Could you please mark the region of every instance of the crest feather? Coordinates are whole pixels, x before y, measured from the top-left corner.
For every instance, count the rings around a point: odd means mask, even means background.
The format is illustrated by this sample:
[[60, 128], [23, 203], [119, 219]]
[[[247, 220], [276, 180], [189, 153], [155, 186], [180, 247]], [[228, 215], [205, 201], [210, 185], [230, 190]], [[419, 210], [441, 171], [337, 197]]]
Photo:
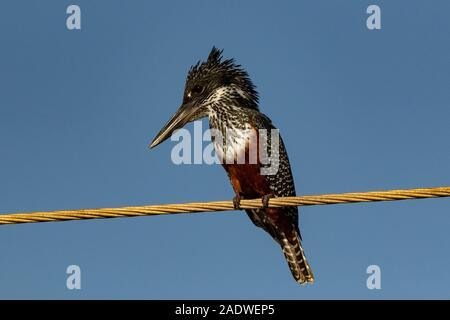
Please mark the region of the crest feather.
[[207, 62], [213, 64], [215, 63], [220, 64], [221, 62], [223, 49], [219, 49], [214, 46], [213, 47], [208, 57]]

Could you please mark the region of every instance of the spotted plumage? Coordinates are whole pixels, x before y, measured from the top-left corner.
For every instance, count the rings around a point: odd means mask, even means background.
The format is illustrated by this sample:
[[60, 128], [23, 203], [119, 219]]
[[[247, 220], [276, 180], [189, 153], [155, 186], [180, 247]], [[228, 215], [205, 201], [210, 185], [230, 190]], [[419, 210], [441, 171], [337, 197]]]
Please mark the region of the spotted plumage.
[[[210, 127], [217, 135], [211, 134], [217, 155], [228, 175], [236, 196], [237, 206], [240, 199], [263, 198], [265, 203], [269, 197], [295, 196], [296, 192], [288, 157], [283, 141], [269, 118], [259, 111], [257, 92], [247, 73], [231, 59], [222, 60], [221, 51], [214, 47], [204, 63], [199, 62], [189, 70], [186, 82], [182, 106], [156, 137], [151, 145], [153, 147], [167, 139], [174, 130], [183, 126], [188, 122], [208, 116]], [[281, 247], [295, 280], [301, 284], [314, 281], [313, 274], [303, 251], [298, 223], [298, 207], [269, 208], [264, 206], [260, 209], [246, 210], [249, 217], [255, 225], [265, 230]], [[251, 148], [256, 145], [256, 152]], [[260, 132], [266, 132], [265, 136]]]

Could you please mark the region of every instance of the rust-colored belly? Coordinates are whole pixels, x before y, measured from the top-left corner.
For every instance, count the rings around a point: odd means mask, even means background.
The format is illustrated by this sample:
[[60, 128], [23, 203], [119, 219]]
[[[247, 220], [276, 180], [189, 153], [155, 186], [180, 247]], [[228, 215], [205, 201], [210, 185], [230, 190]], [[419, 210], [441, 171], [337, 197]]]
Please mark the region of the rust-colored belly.
[[[264, 176], [260, 174], [260, 166], [257, 164], [224, 164], [223, 166], [229, 175], [231, 183], [236, 194], [242, 198], [247, 199], [255, 199], [272, 193], [268, 183]], [[271, 223], [278, 226], [285, 232], [287, 236], [290, 236], [293, 230], [292, 227], [292, 221], [288, 218], [284, 212], [285, 208], [267, 208], [262, 212], [269, 218]]]
[[223, 164], [224, 167], [228, 174], [230, 178], [231, 183], [236, 194], [243, 197], [248, 199], [261, 197], [268, 194], [272, 193], [268, 183], [264, 176], [260, 172], [260, 164]]

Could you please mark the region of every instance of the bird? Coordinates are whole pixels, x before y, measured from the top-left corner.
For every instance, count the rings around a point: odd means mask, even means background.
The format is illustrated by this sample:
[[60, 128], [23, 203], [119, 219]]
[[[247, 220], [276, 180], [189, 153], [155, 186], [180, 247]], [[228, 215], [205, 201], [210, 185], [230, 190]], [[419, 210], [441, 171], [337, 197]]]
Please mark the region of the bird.
[[[186, 79], [182, 103], [180, 107], [159, 132], [150, 144], [152, 149], [167, 139], [178, 129], [184, 127], [187, 123], [207, 117], [212, 131], [211, 138], [217, 155], [228, 176], [235, 194], [233, 201], [235, 210], [240, 210], [240, 199], [249, 199], [262, 198], [261, 208], [245, 210], [252, 223], [266, 232], [280, 245], [293, 277], [301, 285], [314, 282], [314, 276], [304, 252], [299, 226], [298, 207], [294, 206], [284, 207], [269, 207], [269, 199], [275, 197], [296, 196], [295, 185], [286, 149], [281, 137], [267, 133], [279, 131], [268, 117], [259, 110], [259, 96], [255, 86], [244, 68], [233, 59], [225, 59], [221, 56], [224, 51], [213, 46], [206, 60], [198, 62], [189, 69]], [[272, 169], [268, 168], [267, 157], [276, 158], [278, 162]], [[256, 160], [254, 153], [255, 148], [249, 148], [252, 141], [257, 145]], [[254, 161], [246, 160], [252, 156]], [[266, 132], [265, 136], [259, 133]], [[235, 161], [240, 159], [245, 161]]]

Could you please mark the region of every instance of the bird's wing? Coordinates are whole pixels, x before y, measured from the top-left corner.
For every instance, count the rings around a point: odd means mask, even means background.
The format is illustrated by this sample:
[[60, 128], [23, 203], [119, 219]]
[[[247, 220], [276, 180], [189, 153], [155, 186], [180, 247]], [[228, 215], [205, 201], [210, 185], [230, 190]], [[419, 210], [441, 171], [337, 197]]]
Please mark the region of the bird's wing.
[[[292, 196], [296, 196], [295, 185], [287, 152], [281, 135], [279, 135], [279, 147], [277, 151], [272, 141], [271, 135], [269, 131], [267, 134], [267, 140], [268, 146], [267, 150], [269, 157], [275, 156], [278, 151], [278, 169], [274, 174], [266, 175], [265, 177], [273, 193], [277, 197]], [[252, 118], [252, 123], [259, 129], [276, 129], [271, 120], [265, 115], [259, 112], [253, 112]], [[297, 227], [298, 223], [298, 208], [294, 206], [285, 207], [283, 211], [294, 220], [293, 222]], [[271, 148], [272, 144], [274, 148]]]

